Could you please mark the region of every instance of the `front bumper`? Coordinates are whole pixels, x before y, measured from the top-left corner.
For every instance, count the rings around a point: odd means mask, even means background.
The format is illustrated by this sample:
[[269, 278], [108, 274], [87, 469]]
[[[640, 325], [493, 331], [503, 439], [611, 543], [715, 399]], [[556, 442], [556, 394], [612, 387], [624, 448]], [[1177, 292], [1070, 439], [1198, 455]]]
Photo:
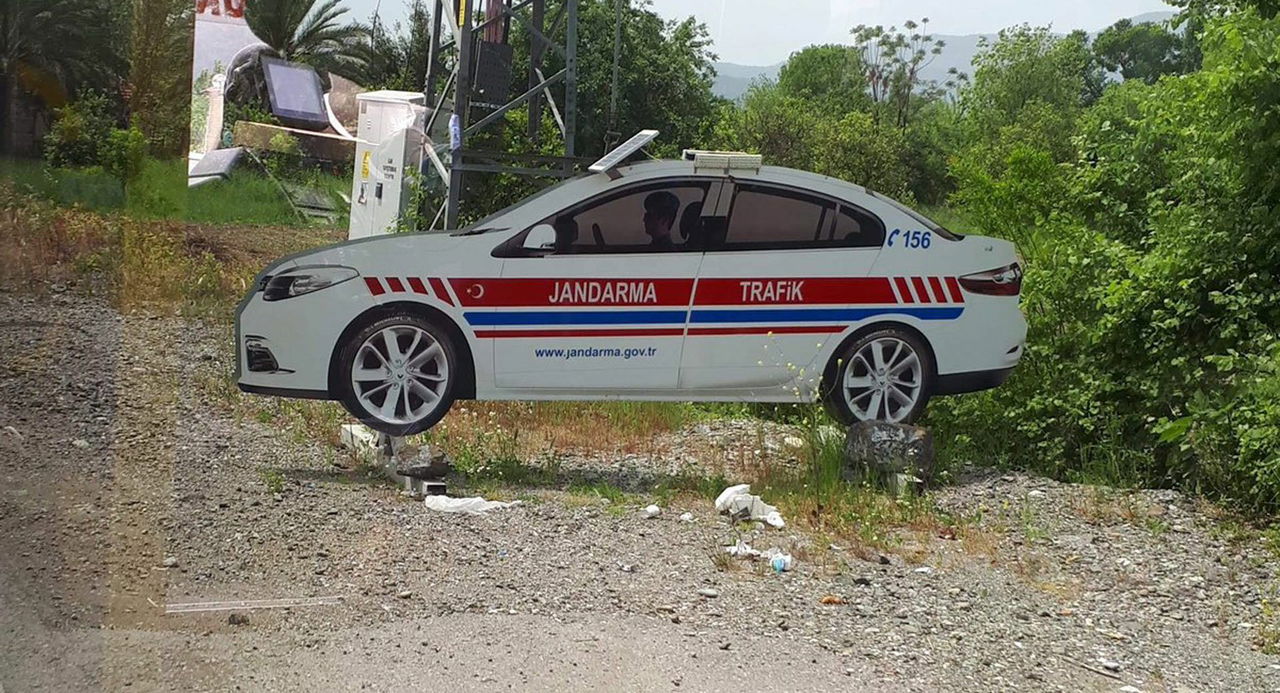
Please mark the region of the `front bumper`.
[[236, 377], [238, 389], [250, 393], [299, 398], [332, 399], [329, 384], [330, 363], [343, 330], [360, 314], [374, 305], [369, 293], [360, 281], [347, 281], [312, 293], [277, 301], [264, 301], [262, 291], [254, 291], [242, 301], [236, 315]]

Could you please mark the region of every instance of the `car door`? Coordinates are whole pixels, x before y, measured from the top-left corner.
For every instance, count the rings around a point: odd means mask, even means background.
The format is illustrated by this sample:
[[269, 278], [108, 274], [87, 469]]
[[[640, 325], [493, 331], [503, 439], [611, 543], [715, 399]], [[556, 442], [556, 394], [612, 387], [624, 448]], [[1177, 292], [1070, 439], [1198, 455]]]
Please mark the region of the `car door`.
[[[699, 216], [710, 182], [696, 179], [669, 179], [623, 186], [549, 216], [515, 239], [521, 250], [503, 260], [501, 279], [481, 290], [493, 312], [482, 317], [488, 324], [477, 330], [477, 337], [493, 340], [496, 383], [501, 389], [543, 391], [569, 397], [576, 393], [660, 394], [677, 388], [688, 311], [702, 251], [683, 234]], [[670, 240], [660, 237], [665, 229]]]
[[701, 263], [682, 360], [680, 387], [711, 393], [730, 392], [762, 399], [801, 398], [815, 385], [823, 365], [814, 362], [828, 340], [836, 338], [851, 325], [872, 315], [874, 305], [895, 303], [889, 281], [867, 276], [879, 253], [884, 236], [884, 224], [871, 213], [841, 201], [776, 184], [738, 181], [726, 185], [719, 206], [728, 216], [705, 223], [720, 227]]

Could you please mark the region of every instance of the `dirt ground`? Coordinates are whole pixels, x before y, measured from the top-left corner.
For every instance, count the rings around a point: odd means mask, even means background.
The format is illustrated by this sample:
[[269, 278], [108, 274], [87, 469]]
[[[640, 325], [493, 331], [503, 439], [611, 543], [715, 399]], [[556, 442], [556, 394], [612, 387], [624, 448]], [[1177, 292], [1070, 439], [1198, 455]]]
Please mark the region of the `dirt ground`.
[[[118, 313], [102, 302], [62, 294], [42, 297], [0, 293], [0, 686], [5, 690], [412, 690], [447, 685], [456, 690], [967, 690], [1156, 691], [1280, 689], [1280, 659], [1263, 651], [1280, 640], [1280, 618], [1274, 610], [1279, 562], [1273, 553], [1204, 506], [1170, 491], [1110, 492], [1025, 476], [976, 471], [936, 494], [937, 505], [973, 527], [963, 538], [905, 533], [895, 549], [870, 557], [791, 528], [737, 530], [715, 515], [711, 498], [680, 496], [655, 519], [644, 519], [640, 502], [594, 502], [564, 488], [527, 488], [521, 505], [478, 517], [439, 514], [348, 465], [331, 447], [254, 420], [238, 420], [202, 386], [225, 368], [223, 331], [181, 318]], [[723, 547], [740, 538], [761, 549], [776, 545], [798, 556], [795, 570], [780, 574], [722, 558]], [[287, 608], [165, 613], [179, 605], [219, 601], [319, 598], [328, 603]], [[577, 456], [605, 478], [618, 471], [617, 460]], [[724, 432], [692, 430], [673, 437], [673, 445]], [[652, 475], [664, 466], [663, 446], [654, 446]]]

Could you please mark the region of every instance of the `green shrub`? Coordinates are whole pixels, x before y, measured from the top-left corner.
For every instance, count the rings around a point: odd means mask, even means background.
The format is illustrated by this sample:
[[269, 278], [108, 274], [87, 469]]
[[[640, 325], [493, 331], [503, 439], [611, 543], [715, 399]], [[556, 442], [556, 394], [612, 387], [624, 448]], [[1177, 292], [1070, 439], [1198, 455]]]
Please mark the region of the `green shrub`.
[[55, 111], [55, 119], [44, 141], [44, 155], [49, 164], [56, 167], [101, 165], [101, 148], [115, 126], [115, 119], [111, 112], [111, 106], [107, 97], [97, 92], [88, 91], [80, 94], [76, 100]]

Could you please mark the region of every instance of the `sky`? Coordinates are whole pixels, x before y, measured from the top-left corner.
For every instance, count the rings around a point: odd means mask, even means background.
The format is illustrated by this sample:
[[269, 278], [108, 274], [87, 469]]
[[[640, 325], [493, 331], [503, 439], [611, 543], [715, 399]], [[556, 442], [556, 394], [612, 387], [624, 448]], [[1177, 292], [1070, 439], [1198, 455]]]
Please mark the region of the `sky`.
[[[664, 18], [679, 19], [692, 15], [707, 25], [715, 44], [714, 49], [721, 61], [750, 65], [771, 65], [783, 61], [792, 52], [810, 44], [846, 41], [851, 28], [859, 24], [899, 25], [906, 19], [930, 18], [929, 29], [934, 34], [959, 34], [994, 33], [1001, 28], [1016, 24], [1049, 25], [1063, 33], [1074, 29], [1099, 30], [1119, 19], [1153, 11], [1167, 11], [1172, 9], [1161, 0], [651, 0], [653, 9]], [[408, 0], [343, 0], [355, 17], [365, 19], [378, 7], [382, 17], [390, 22], [406, 17]]]

